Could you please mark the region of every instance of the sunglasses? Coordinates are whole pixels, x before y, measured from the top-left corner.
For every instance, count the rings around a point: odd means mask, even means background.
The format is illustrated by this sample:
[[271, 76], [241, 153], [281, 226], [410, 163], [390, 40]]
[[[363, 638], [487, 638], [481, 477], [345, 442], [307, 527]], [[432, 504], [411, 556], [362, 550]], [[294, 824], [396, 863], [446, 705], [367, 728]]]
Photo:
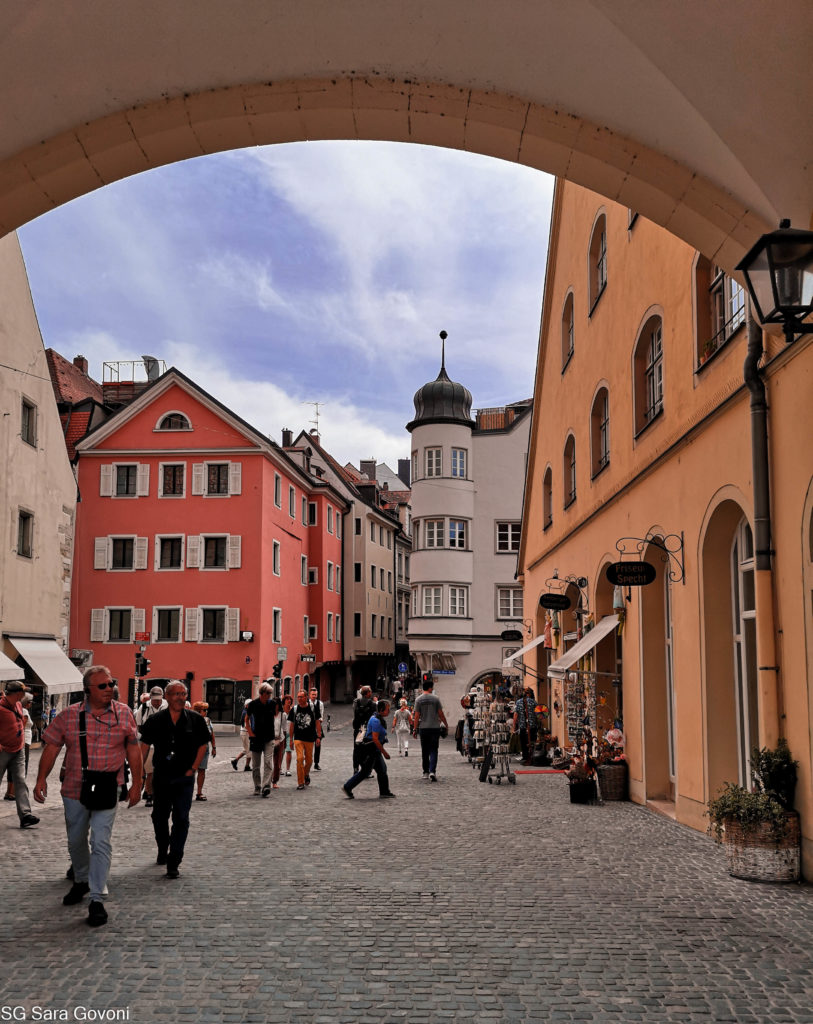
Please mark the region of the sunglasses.
[[110, 689], [114, 688], [116, 684], [112, 682], [103, 682], [105, 683], [96, 684], [96, 688], [100, 690]]

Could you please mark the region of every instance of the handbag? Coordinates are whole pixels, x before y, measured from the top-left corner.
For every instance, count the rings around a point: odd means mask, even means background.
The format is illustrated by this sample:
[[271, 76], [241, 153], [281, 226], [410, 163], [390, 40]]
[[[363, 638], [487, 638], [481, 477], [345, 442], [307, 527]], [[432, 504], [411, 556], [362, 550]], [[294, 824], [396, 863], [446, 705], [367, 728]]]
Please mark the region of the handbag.
[[86, 738], [86, 719], [84, 709], [79, 716], [79, 733], [82, 764], [82, 778], [80, 796], [80, 801], [87, 810], [106, 810], [115, 808], [118, 801], [118, 772], [89, 770], [88, 765], [88, 758]]
[[448, 734], [448, 727], [441, 723], [440, 730], [440, 738], [446, 738]]

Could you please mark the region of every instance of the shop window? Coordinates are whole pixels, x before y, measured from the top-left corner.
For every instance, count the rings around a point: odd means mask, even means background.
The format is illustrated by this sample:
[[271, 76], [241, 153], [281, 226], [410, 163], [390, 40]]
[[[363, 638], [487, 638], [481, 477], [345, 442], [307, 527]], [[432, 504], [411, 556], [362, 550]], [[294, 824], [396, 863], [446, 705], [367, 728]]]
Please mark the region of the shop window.
[[591, 475], [594, 479], [609, 463], [609, 394], [607, 388], [601, 388], [596, 395], [591, 412], [590, 432], [591, 436]]
[[589, 249], [589, 299], [591, 316], [606, 287], [607, 279], [607, 232], [605, 215], [601, 214], [597, 219], [594, 226]]
[[575, 339], [575, 323], [574, 300], [573, 292], [570, 291], [565, 300], [562, 317], [562, 333], [561, 337], [562, 347], [562, 371], [563, 373], [574, 353]]
[[564, 450], [563, 459], [564, 508], [567, 508], [576, 501], [576, 449], [574, 436], [570, 434], [567, 439]]

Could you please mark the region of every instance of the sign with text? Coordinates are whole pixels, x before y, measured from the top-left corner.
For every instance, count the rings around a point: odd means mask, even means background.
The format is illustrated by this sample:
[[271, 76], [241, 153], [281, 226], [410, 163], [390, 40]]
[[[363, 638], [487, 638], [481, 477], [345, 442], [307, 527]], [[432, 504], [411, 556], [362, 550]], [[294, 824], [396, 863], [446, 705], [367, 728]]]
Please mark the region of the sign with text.
[[505, 642], [520, 642], [522, 639], [522, 634], [520, 630], [506, 629], [501, 634], [501, 640]]
[[315, 662], [315, 655], [311, 654], [302, 654], [300, 660], [302, 662]]
[[656, 579], [656, 568], [646, 561], [622, 561], [611, 564], [606, 571], [606, 576], [609, 582], [615, 586], [645, 586], [651, 584]]
[[135, 643], [149, 643], [151, 636], [150, 631], [137, 631], [135, 634]]
[[540, 596], [539, 603], [541, 607], [550, 610], [556, 610], [565, 611], [571, 607], [571, 600], [567, 595], [559, 593], [545, 593]]

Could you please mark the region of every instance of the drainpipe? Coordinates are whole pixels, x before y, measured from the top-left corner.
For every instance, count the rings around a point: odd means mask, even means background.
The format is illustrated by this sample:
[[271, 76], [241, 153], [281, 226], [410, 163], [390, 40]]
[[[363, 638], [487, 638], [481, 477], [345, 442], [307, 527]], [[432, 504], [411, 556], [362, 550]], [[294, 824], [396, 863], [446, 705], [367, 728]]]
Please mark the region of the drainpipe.
[[750, 393], [752, 462], [754, 516], [756, 640], [758, 672], [759, 746], [775, 747], [779, 738], [779, 668], [776, 662], [776, 639], [774, 617], [774, 590], [772, 565], [767, 402], [765, 385], [760, 373], [759, 364], [763, 354], [763, 330], [751, 313], [749, 303], [747, 352], [744, 367], [744, 381]]

